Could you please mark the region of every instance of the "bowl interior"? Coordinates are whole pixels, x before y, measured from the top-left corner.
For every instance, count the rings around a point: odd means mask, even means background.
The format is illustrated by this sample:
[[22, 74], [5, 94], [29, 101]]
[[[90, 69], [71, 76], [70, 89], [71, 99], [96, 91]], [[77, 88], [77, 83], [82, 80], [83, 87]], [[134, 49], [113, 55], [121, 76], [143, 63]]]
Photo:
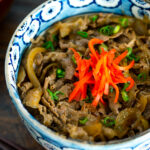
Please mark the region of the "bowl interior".
[[[63, 0], [59, 0], [55, 1], [53, 0], [49, 0], [44, 3], [30, 13], [21, 23], [16, 30], [10, 42], [7, 52], [5, 62], [5, 76], [8, 89], [9, 93], [12, 98], [12, 100], [21, 117], [25, 122], [29, 126], [40, 133], [36, 133], [41, 137], [52, 139], [51, 138], [53, 135], [53, 139], [52, 143], [61, 143], [63, 146], [65, 142], [67, 146], [77, 147], [73, 145], [80, 145], [80, 147], [85, 148], [85, 144], [75, 142], [75, 141], [62, 139], [62, 138], [58, 136], [49, 129], [42, 125], [31, 116], [24, 107], [21, 102], [18, 92], [16, 84], [17, 76], [22, 56], [27, 47], [29, 47], [31, 43], [30, 40], [36, 37], [43, 32], [52, 25], [57, 22], [66, 18], [78, 15], [89, 13], [103, 12], [108, 13], [113, 13], [123, 15], [133, 16], [139, 18], [143, 18], [144, 15], [147, 15], [150, 19], [150, 4], [147, 3], [141, 0], [137, 1], [138, 0], [125, 0], [127, 1], [119, 0]], [[140, 144], [136, 143], [140, 138], [141, 142], [147, 137], [145, 133], [149, 133], [150, 136], [149, 130], [141, 134], [144, 136], [136, 136], [137, 138], [134, 137], [132, 142], [128, 142], [128, 146]], [[125, 146], [128, 139], [121, 141], [117, 141], [111, 142], [109, 144], [120, 143], [121, 148]], [[87, 143], [87, 147], [89, 146]]]

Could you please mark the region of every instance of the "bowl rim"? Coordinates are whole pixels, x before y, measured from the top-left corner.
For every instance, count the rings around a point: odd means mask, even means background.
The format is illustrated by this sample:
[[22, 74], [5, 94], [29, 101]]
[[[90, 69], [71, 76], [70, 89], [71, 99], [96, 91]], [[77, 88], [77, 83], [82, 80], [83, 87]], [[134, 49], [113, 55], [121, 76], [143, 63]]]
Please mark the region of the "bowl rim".
[[[30, 16], [38, 11], [44, 5], [48, 3], [49, 2], [54, 1], [56, 0], [47, 0], [39, 5], [35, 8], [29, 13], [26, 16], [20, 23], [17, 27], [13, 34], [9, 43], [5, 57], [5, 67], [4, 65], [5, 71], [5, 80], [9, 94], [14, 105], [21, 118], [23, 118], [34, 130], [39, 132], [43, 134], [44, 136], [49, 138], [50, 139], [54, 138], [53, 139], [53, 140], [59, 142], [57, 143], [62, 143], [62, 145], [66, 145], [68, 146], [72, 145], [72, 146], [76, 145], [81, 147], [82, 148], [92, 149], [96, 148], [97, 149], [104, 148], [108, 148], [110, 149], [113, 145], [113, 149], [124, 148], [129, 148], [133, 146], [134, 145], [139, 145], [139, 140], [140, 141], [144, 141], [149, 139], [146, 137], [150, 137], [150, 129], [149, 129], [134, 136], [122, 139], [105, 142], [91, 143], [75, 140], [71, 139], [67, 139], [55, 132], [49, 128], [42, 124], [31, 115], [27, 110], [22, 103], [18, 93], [14, 96], [13, 92], [12, 94], [12, 90], [13, 90], [9, 83], [10, 82], [8, 76], [9, 72], [8, 65], [8, 59], [9, 51], [13, 44], [14, 39], [17, 32], [23, 24]], [[19, 103], [17, 100], [17, 97], [19, 99]], [[140, 143], [141, 145], [142, 143], [142, 142]], [[62, 1], [64, 0], [60, 0]]]

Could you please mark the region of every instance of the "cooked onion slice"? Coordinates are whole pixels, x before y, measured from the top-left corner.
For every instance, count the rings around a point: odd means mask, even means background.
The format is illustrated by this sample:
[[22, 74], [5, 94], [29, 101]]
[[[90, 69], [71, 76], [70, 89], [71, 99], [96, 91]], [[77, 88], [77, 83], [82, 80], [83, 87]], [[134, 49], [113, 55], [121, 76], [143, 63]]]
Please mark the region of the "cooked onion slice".
[[37, 54], [41, 52], [45, 52], [46, 50], [45, 49], [40, 47], [35, 47], [37, 48], [33, 48], [29, 53], [27, 57], [27, 61], [26, 68], [28, 76], [31, 82], [34, 86], [34, 87], [38, 88], [36, 87], [41, 87], [40, 83], [34, 71], [33, 65], [34, 59], [36, 55]]

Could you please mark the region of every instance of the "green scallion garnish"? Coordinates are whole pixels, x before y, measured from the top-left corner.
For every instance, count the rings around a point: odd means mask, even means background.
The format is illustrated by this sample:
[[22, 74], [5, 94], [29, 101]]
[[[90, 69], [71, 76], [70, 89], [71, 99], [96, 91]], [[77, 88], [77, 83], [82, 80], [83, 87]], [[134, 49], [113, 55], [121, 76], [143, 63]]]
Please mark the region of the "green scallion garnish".
[[132, 51], [133, 53], [132, 48], [127, 48], [128, 52], [127, 54], [127, 58], [130, 60], [135, 60], [133, 61], [138, 62], [140, 58], [138, 55], [138, 57], [134, 57], [136, 56], [132, 53]]
[[57, 100], [58, 102], [58, 98], [59, 99], [57, 95], [59, 94], [63, 95], [65, 94], [59, 91], [57, 91], [53, 94], [54, 100]]
[[72, 59], [73, 63], [76, 64], [76, 61], [74, 56], [73, 54]]
[[98, 18], [98, 16], [96, 15], [91, 18], [92, 22], [95, 22]]
[[135, 57], [134, 53], [133, 55], [132, 53], [131, 56], [134, 60], [136, 62], [138, 62], [140, 60], [140, 56]]
[[146, 79], [147, 78], [145, 73], [140, 73], [137, 77], [138, 80], [145, 81]]
[[130, 60], [135, 60], [133, 61], [138, 62], [140, 60], [140, 56], [135, 57], [135, 55], [133, 53], [129, 56], [126, 57]]
[[127, 28], [129, 24], [128, 19], [129, 18], [122, 18], [118, 21], [120, 21], [121, 26], [125, 28], [126, 26]]
[[54, 100], [53, 92], [48, 89], [47, 90], [47, 91], [51, 97], [52, 100]]
[[129, 101], [129, 97], [126, 91], [124, 90], [122, 90], [121, 93], [122, 97], [125, 102], [128, 102]]
[[45, 42], [42, 46], [43, 47], [46, 49], [51, 49], [51, 51], [54, 51], [55, 49], [53, 45], [52, 41], [47, 41], [49, 42]]
[[77, 34], [82, 37], [84, 38], [88, 38], [88, 33], [83, 31], [77, 31]]
[[128, 58], [132, 53], [132, 48], [128, 47], [130, 48], [127, 48], [128, 51], [127, 56]]
[[106, 44], [102, 43], [99, 47], [100, 54], [101, 52], [101, 48], [102, 48], [106, 51], [108, 51], [108, 46]]
[[120, 30], [120, 25], [118, 25], [114, 27], [113, 33], [115, 34], [119, 32]]
[[79, 122], [80, 124], [85, 125], [88, 120], [88, 119], [89, 118], [85, 117], [79, 120]]
[[111, 117], [106, 117], [106, 119], [105, 117], [103, 121], [102, 119], [102, 123], [106, 126], [109, 127], [113, 127], [115, 124], [115, 119]]
[[54, 92], [54, 93], [48, 89], [47, 90], [48, 92], [51, 97], [52, 100], [58, 101], [59, 97], [56, 95], [60, 94], [64, 95], [65, 94], [59, 91]]
[[127, 92], [126, 89], [129, 85], [129, 83], [125, 83], [123, 89], [121, 90], [121, 94], [124, 101], [127, 102], [129, 101], [129, 97]]
[[[72, 55], [72, 60], [74, 63], [75, 65], [76, 63], [76, 61], [74, 55]], [[76, 52], [81, 56], [82, 58], [82, 54], [80, 52]]]
[[126, 89], [129, 85], [129, 83], [125, 83], [123, 89], [121, 90], [126, 90]]
[[62, 69], [58, 68], [56, 71], [56, 74], [57, 78], [64, 78], [65, 74], [65, 71]]
[[100, 29], [99, 31], [101, 34], [110, 36], [113, 35], [114, 27], [113, 27], [109, 25], [108, 25], [106, 26], [105, 26], [101, 28]]

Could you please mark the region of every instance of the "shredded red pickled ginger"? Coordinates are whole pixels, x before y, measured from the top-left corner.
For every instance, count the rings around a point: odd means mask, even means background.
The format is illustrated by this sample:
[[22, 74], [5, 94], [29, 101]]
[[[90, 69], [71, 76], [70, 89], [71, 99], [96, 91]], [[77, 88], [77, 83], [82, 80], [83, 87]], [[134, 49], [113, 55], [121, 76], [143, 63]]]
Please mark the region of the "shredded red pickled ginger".
[[117, 84], [121, 83], [125, 83], [129, 82], [130, 84], [126, 90], [127, 91], [128, 91], [132, 88], [134, 84], [134, 80], [130, 77], [126, 77], [123, 75], [123, 71], [128, 70], [132, 68], [134, 64], [134, 60], [127, 66], [123, 67], [118, 65], [122, 59], [124, 59], [127, 55], [128, 51], [123, 52], [122, 54], [115, 58], [115, 54], [116, 50], [112, 49], [108, 52], [101, 48], [101, 52], [100, 54], [95, 50], [94, 45], [98, 44], [102, 44], [103, 42], [102, 40], [94, 38], [89, 41], [88, 45], [91, 53], [90, 54], [90, 59], [86, 59], [82, 58], [78, 52], [75, 49], [71, 48], [69, 49], [74, 52], [74, 56], [77, 64], [77, 67], [74, 75], [78, 78], [78, 81], [74, 83], [74, 88], [72, 92], [69, 97], [69, 103], [73, 100], [79, 101], [85, 99], [87, 96], [87, 87], [89, 86], [93, 97], [94, 97], [92, 104], [93, 106], [97, 106], [99, 102], [100, 102], [104, 103], [103, 96], [104, 95], [108, 95], [109, 93], [109, 87], [112, 86], [115, 90], [115, 98], [114, 100], [115, 104], [118, 100], [119, 94], [119, 89], [117, 85]]

